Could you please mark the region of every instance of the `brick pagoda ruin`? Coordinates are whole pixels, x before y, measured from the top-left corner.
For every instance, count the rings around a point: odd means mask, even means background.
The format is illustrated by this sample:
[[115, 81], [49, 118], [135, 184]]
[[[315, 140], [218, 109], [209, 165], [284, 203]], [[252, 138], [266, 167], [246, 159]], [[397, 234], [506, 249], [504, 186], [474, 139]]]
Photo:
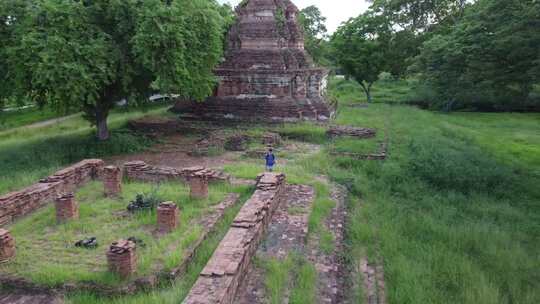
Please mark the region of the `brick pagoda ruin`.
[[202, 103], [190, 101], [178, 101], [172, 110], [183, 118], [228, 119], [232, 120], [271, 121], [279, 122], [309, 120], [327, 121], [333, 114], [324, 97], [326, 88], [328, 70], [316, 67], [304, 48], [304, 36], [297, 19], [299, 10], [290, 0], [249, 0], [243, 2], [236, 8], [237, 22], [230, 30], [228, 36], [228, 48], [224, 61], [215, 71], [219, 81], [215, 94]]

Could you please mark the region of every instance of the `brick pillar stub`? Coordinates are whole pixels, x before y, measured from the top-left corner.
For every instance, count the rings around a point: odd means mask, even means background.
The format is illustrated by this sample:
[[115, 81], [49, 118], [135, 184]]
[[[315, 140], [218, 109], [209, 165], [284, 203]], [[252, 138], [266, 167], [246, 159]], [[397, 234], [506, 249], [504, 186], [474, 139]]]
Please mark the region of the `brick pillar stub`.
[[134, 242], [126, 240], [118, 240], [120, 241], [113, 242], [106, 253], [109, 271], [114, 273], [118, 275], [123, 278], [127, 278], [136, 272], [137, 266], [136, 245]]
[[68, 220], [79, 219], [79, 208], [78, 204], [75, 200], [75, 197], [73, 193], [68, 193], [64, 194], [60, 194], [56, 199], [55, 205], [56, 211], [56, 219], [58, 223], [62, 223], [68, 221]]
[[190, 187], [190, 196], [193, 198], [203, 199], [208, 198], [209, 194], [208, 187], [208, 179], [206, 176], [202, 175], [196, 175], [194, 176], [193, 176], [188, 179]]
[[15, 241], [11, 234], [8, 230], [4, 229], [0, 229], [0, 263], [3, 263], [8, 261], [15, 256], [16, 251], [15, 242]]
[[104, 192], [106, 197], [117, 197], [121, 194], [122, 190], [122, 171], [119, 167], [113, 166], [108, 166], [103, 169], [103, 176]]
[[179, 209], [177, 205], [173, 202], [163, 202], [158, 206], [157, 211], [157, 219], [159, 232], [164, 233], [169, 233], [178, 227], [179, 217]]

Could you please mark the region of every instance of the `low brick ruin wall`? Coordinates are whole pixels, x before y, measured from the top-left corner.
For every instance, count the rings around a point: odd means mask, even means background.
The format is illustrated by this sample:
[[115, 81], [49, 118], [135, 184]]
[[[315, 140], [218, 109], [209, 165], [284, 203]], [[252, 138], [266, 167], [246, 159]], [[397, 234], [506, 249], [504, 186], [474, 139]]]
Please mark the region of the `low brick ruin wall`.
[[76, 164], [59, 171], [35, 184], [19, 191], [9, 193], [0, 197], [0, 226], [8, 225], [18, 218], [28, 214], [50, 202], [54, 201], [57, 195], [63, 192], [71, 192], [93, 179], [98, 178], [104, 165], [104, 161], [97, 159], [84, 160]]
[[168, 167], [158, 167], [149, 165], [142, 161], [134, 161], [132, 162], [128, 162], [124, 164], [124, 174], [128, 179], [132, 180], [157, 183], [158, 182], [177, 180], [187, 182], [189, 178], [204, 175], [210, 182], [223, 181], [229, 181], [229, 176], [223, 173], [202, 167], [194, 167], [179, 169]]
[[228, 232], [201, 273], [197, 281], [184, 301], [183, 304], [208, 304], [213, 303], [232, 304], [238, 287], [244, 277], [258, 246], [264, 235], [273, 214], [284, 197], [285, 176], [277, 173], [266, 173], [259, 176], [257, 180], [257, 189], [253, 195], [244, 205], [234, 220]]

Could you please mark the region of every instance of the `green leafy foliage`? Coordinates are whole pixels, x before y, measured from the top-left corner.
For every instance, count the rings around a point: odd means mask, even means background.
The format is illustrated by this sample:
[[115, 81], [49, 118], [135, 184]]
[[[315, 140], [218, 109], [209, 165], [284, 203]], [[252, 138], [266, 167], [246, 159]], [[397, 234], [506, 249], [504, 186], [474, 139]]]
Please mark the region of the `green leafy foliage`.
[[540, 80], [540, 76], [537, 72], [540, 55], [540, 34], [538, 30], [540, 17], [540, 3], [534, 1], [504, 0], [482, 0], [467, 9], [465, 16], [459, 24], [449, 33], [436, 35], [424, 43], [420, 56], [418, 56], [414, 70], [420, 73], [424, 81], [436, 90], [439, 98], [431, 102], [433, 107], [448, 110], [459, 108], [472, 108], [482, 110], [495, 110], [516, 109], [523, 110], [540, 107], [540, 102], [529, 99], [534, 84]]
[[335, 64], [331, 55], [331, 46], [328, 40], [328, 34], [326, 24], [326, 17], [323, 16], [322, 13], [317, 6], [312, 5], [301, 10], [298, 19], [299, 22], [302, 26], [304, 33], [305, 47], [308, 52], [313, 58], [316, 63], [325, 66], [333, 66]]
[[[43, 104], [47, 103], [58, 110], [75, 109], [84, 111], [86, 118], [98, 126], [98, 137], [106, 140], [109, 136], [106, 120], [116, 101], [126, 98], [131, 103], [143, 102], [155, 91], [201, 100], [212, 93], [215, 82], [212, 70], [221, 58], [222, 50], [222, 35], [225, 22], [216, 3], [208, 0], [180, 0], [176, 1], [96, 0], [81, 1], [59, 0], [38, 0], [24, 10], [17, 22], [9, 26], [7, 32], [17, 37], [7, 48], [2, 48], [9, 66], [13, 95], [29, 97], [33, 101]], [[18, 11], [14, 7], [3, 5], [0, 9], [0, 16], [10, 16]]]
[[380, 73], [387, 70], [388, 66], [388, 59], [387, 55], [390, 44], [391, 29], [389, 24], [384, 16], [377, 15], [372, 11], [368, 11], [358, 17], [351, 19], [337, 30], [332, 39], [332, 43], [335, 50], [335, 54], [337, 62], [343, 70], [346, 76], [350, 77], [357, 81], [361, 86], [366, 94], [369, 103], [372, 101], [371, 92], [371, 88], [378, 79]]

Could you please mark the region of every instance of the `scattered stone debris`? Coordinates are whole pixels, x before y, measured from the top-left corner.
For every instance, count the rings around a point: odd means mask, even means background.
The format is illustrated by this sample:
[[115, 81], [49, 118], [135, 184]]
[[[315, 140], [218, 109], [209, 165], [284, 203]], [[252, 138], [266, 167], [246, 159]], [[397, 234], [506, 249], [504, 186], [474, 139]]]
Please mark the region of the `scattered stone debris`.
[[262, 144], [267, 145], [265, 146], [276, 147], [280, 145], [281, 145], [282, 140], [281, 135], [277, 133], [267, 132], [262, 136]]
[[325, 219], [324, 228], [332, 234], [334, 246], [332, 252], [323, 252], [320, 248], [320, 240], [314, 238], [310, 238], [307, 246], [308, 250], [307, 255], [309, 260], [314, 264], [318, 274], [318, 285], [317, 292], [320, 303], [330, 303], [332, 304], [343, 303], [345, 295], [345, 264], [343, 260], [345, 219], [346, 219], [346, 208], [345, 203], [347, 192], [346, 188], [336, 185], [332, 185], [331, 194], [331, 198], [335, 201], [336, 205], [332, 210], [330, 216]]
[[63, 304], [64, 300], [59, 296], [47, 294], [32, 294], [14, 293], [2, 292], [0, 295], [0, 304]]
[[234, 135], [228, 138], [226, 141], [224, 146], [226, 150], [231, 151], [244, 151], [247, 149], [249, 142], [249, 138], [248, 136], [243, 134], [238, 134], [240, 135]]
[[3, 263], [8, 261], [15, 256], [16, 250], [15, 245], [15, 241], [11, 234], [8, 230], [0, 228], [0, 263]]
[[206, 139], [200, 139], [195, 145], [192, 150], [188, 152], [188, 155], [193, 156], [208, 156], [211, 145], [210, 141]]
[[98, 245], [97, 238], [95, 237], [91, 237], [89, 238], [77, 241], [75, 244], [76, 247], [79, 247], [89, 249], [93, 249], [97, 248], [99, 244]]
[[360, 260], [358, 272], [362, 274], [364, 295], [366, 304], [386, 304], [386, 294], [384, 276], [384, 270], [381, 264], [370, 263], [366, 257], [364, 257]]
[[368, 128], [360, 128], [349, 126], [331, 126], [327, 131], [327, 136], [331, 138], [341, 137], [346, 136], [366, 139], [367, 138], [372, 138], [376, 136], [376, 130]]
[[132, 236], [127, 239], [127, 240], [133, 242], [137, 247], [141, 247], [142, 248], [146, 247], [146, 246], [145, 242], [142, 239]]

